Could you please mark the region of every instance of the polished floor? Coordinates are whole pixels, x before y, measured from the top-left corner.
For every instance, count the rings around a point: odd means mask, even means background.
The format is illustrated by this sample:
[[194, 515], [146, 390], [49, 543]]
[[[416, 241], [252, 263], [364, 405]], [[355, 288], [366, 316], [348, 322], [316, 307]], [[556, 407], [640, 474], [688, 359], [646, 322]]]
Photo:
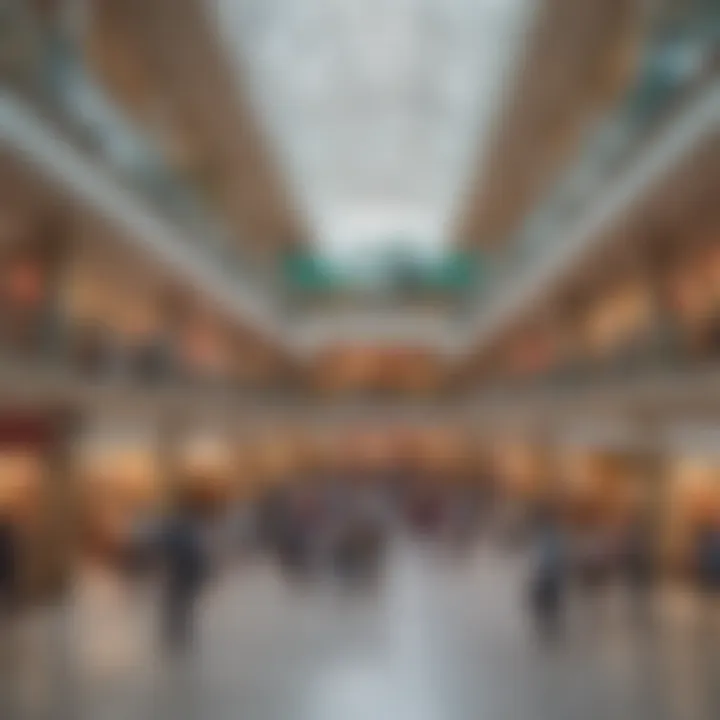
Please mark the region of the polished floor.
[[4, 637], [1, 718], [28, 718], [108, 720], [239, 720], [605, 720], [707, 720], [720, 717], [720, 612], [683, 593], [666, 590], [658, 600], [654, 622], [639, 622], [623, 593], [617, 589], [596, 605], [575, 598], [562, 639], [549, 644], [539, 640], [523, 610], [524, 561], [481, 548], [465, 559], [450, 559], [434, 548], [401, 543], [392, 551], [384, 577], [373, 587], [343, 587], [328, 581], [289, 585], [268, 562], [250, 562], [216, 579], [203, 600], [196, 647], [185, 658], [164, 659], [158, 650], [153, 590], [130, 589], [99, 578], [84, 581], [72, 604], [33, 615]]

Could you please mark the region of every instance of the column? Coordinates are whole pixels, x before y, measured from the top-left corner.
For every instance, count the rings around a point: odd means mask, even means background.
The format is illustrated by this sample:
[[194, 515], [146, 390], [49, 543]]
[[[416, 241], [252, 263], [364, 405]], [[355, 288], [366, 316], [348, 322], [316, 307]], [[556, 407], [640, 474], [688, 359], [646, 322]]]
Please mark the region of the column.
[[40, 490], [38, 528], [40, 533], [30, 548], [28, 583], [28, 592], [31, 599], [38, 598], [59, 599], [70, 588], [77, 565], [80, 549], [80, 503], [78, 469], [75, 460], [82, 418], [78, 411], [67, 408], [52, 411], [49, 421], [49, 436], [44, 452], [44, 471]]
[[643, 440], [643, 447], [634, 454], [635, 466], [639, 475], [647, 485], [647, 515], [654, 541], [657, 559], [663, 566], [668, 513], [670, 498], [670, 459], [662, 435], [662, 426], [657, 418], [642, 417], [639, 421], [640, 434]]
[[192, 299], [190, 295], [180, 290], [170, 289], [161, 298], [162, 333], [165, 339], [166, 355], [166, 369], [168, 374], [175, 379], [187, 376], [187, 368], [183, 356], [186, 330], [192, 314]]
[[535, 462], [537, 469], [541, 495], [543, 500], [553, 504], [559, 501], [562, 495], [562, 473], [558, 458], [557, 440], [548, 432], [543, 432], [534, 439]]
[[177, 409], [170, 407], [158, 418], [157, 437], [157, 467], [167, 510], [172, 510], [180, 500], [181, 486], [183, 479], [183, 470], [180, 464], [180, 447], [186, 434], [187, 424], [187, 418]]
[[667, 237], [658, 236], [646, 241], [640, 248], [637, 260], [641, 277], [649, 289], [653, 317], [648, 339], [647, 358], [651, 363], [663, 366], [671, 365], [678, 360], [682, 353], [678, 329], [676, 324], [668, 286], [668, 272], [673, 266], [676, 254], [669, 245]]
[[560, 339], [558, 344], [562, 346], [562, 358], [553, 373], [554, 377], [563, 384], [583, 379], [583, 376], [589, 365], [581, 339], [583, 328], [584, 313], [586, 306], [586, 297], [580, 292], [572, 292], [564, 298], [555, 311], [555, 321], [560, 329], [557, 334]]
[[43, 352], [54, 359], [59, 360], [65, 356], [67, 348], [66, 344], [68, 339], [63, 296], [72, 252], [71, 225], [65, 216], [57, 214], [48, 220], [48, 225], [45, 232], [43, 252], [46, 264], [48, 284], [42, 323], [43, 324], [42, 337]]

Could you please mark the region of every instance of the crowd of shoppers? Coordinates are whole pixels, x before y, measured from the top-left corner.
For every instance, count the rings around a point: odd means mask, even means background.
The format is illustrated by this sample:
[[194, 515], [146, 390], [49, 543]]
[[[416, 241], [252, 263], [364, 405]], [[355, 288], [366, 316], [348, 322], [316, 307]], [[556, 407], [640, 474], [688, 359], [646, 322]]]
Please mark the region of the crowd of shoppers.
[[[632, 617], [644, 620], [652, 615], [654, 591], [660, 574], [659, 531], [648, 508], [636, 508], [609, 515], [584, 511], [579, 514], [559, 502], [533, 503], [503, 496], [492, 481], [464, 482], [399, 473], [346, 475], [300, 478], [270, 487], [261, 496], [208, 503], [180, 494], [170, 512], [155, 518], [141, 517], [127, 540], [124, 568], [162, 578], [163, 636], [169, 649], [183, 648], [191, 641], [194, 612], [207, 580], [229, 564], [262, 557], [276, 564], [290, 583], [322, 577], [341, 583], [363, 583], [370, 587], [382, 576], [385, 556], [394, 538], [433, 540], [449, 552], [491, 543], [500, 551], [528, 555], [530, 562], [529, 582], [526, 589], [529, 611], [543, 638], [558, 637], [566, 624], [567, 606], [571, 600], [595, 609], [605, 604], [608, 588], [622, 588]], [[690, 574], [710, 597], [720, 592], [720, 523], [709, 523], [697, 529], [689, 563]], [[9, 597], [3, 578], [15, 572], [0, 523], [0, 594]]]
[[[536, 516], [532, 533], [534, 553], [530, 576], [530, 605], [539, 630], [546, 637], [556, 637], [563, 628], [569, 597], [574, 596], [586, 605], [597, 605], [604, 599], [610, 586], [624, 590], [633, 614], [638, 620], [648, 620], [652, 614], [652, 596], [660, 570], [658, 534], [646, 511], [636, 509], [611, 522], [594, 519], [579, 525], [570, 521], [556, 508], [544, 507]], [[703, 556], [710, 555], [698, 545], [693, 564], [697, 570], [703, 563]], [[720, 526], [713, 532], [720, 552]], [[720, 577], [720, 555], [719, 551], [717, 569]]]

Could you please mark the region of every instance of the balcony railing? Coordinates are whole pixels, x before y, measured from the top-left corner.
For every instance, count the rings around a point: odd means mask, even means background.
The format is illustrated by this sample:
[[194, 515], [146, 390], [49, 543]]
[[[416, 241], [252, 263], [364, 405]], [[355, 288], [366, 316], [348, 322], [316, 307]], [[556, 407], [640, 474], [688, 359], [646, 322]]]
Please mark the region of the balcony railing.
[[114, 102], [83, 61], [82, 53], [71, 34], [53, 25], [40, 23], [23, 0], [10, 0], [0, 6], [0, 91], [34, 113], [84, 157], [100, 167], [158, 215], [179, 229], [178, 242], [191, 241], [195, 249], [201, 249], [222, 272], [257, 287], [258, 291], [272, 280], [256, 261], [241, 250], [239, 241], [213, 210], [198, 188], [178, 167], [173, 167], [158, 149], [158, 142], [130, 120]]
[[468, 297], [469, 311], [474, 311], [499, 290], [515, 280], [521, 271], [549, 253], [556, 253], [567, 238], [567, 230], [584, 221], [593, 206], [633, 165], [656, 136], [690, 100], [702, 95], [718, 78], [720, 67], [720, 6], [716, 3], [697, 0], [690, 3], [686, 16], [674, 19], [670, 25], [659, 28], [655, 36], [650, 38], [638, 76], [619, 105], [593, 128], [576, 162], [568, 168], [551, 191], [545, 195], [514, 237], [509, 238], [497, 255], [484, 258], [486, 282], [480, 283]]
[[606, 387], [620, 387], [627, 383], [632, 384], [652, 378], [690, 378], [710, 375], [717, 376], [720, 369], [720, 324], [717, 319], [710, 318], [702, 328], [689, 329], [676, 322], [665, 320], [600, 355], [585, 354], [573, 357], [559, 357], [533, 372], [514, 373], [500, 370], [500, 374], [481, 383], [481, 392], [496, 398], [526, 397], [535, 394], [553, 396], [576, 392], [580, 393]]

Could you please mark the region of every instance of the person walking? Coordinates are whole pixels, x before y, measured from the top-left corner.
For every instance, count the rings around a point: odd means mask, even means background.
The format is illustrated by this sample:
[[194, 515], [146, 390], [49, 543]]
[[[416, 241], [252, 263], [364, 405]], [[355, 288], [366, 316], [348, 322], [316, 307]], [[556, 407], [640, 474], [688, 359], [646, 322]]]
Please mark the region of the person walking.
[[7, 622], [17, 603], [19, 590], [19, 545], [17, 529], [13, 520], [7, 511], [1, 511], [0, 516], [0, 611], [3, 621]]
[[531, 571], [530, 594], [531, 607], [538, 629], [544, 638], [555, 638], [561, 631], [564, 606], [564, 595], [566, 580], [567, 551], [565, 545], [565, 535], [555, 514], [550, 511], [544, 511], [538, 519], [535, 537], [535, 556]]
[[202, 539], [202, 533], [199, 517], [186, 505], [182, 505], [170, 520], [163, 539], [164, 570], [165, 574], [164, 593], [164, 630], [166, 646], [173, 651], [185, 649], [193, 639], [197, 602], [206, 578], [208, 561]]
[[653, 528], [648, 518], [638, 515], [631, 518], [623, 534], [620, 551], [621, 571], [629, 593], [636, 618], [642, 622], [648, 620], [651, 614], [651, 596], [656, 577], [656, 561]]
[[708, 610], [708, 617], [714, 616], [718, 597], [720, 593], [720, 522], [714, 516], [702, 525], [697, 534], [695, 551], [696, 557], [696, 569], [700, 586], [705, 597]]

